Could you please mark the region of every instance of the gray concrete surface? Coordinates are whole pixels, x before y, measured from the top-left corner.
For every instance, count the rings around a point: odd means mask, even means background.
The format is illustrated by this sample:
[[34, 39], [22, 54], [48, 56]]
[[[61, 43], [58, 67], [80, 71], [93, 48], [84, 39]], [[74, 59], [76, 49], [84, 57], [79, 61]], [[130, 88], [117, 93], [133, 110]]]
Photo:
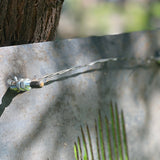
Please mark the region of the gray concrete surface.
[[[70, 39], [61, 41], [40, 43], [16, 46], [4, 47], [0, 47], [0, 97], [1, 101], [0, 110], [0, 160], [69, 160], [74, 159], [73, 145], [76, 140], [77, 136], [81, 135], [80, 130], [80, 125], [84, 126], [87, 122], [93, 132], [93, 124], [94, 120], [97, 116], [97, 110], [100, 109], [103, 114], [108, 114], [108, 109], [110, 101], [117, 102], [119, 109], [123, 109], [126, 122], [127, 135], [128, 141], [130, 160], [158, 160], [160, 156], [159, 145], [160, 147], [160, 127], [159, 123], [160, 119], [160, 80], [159, 65], [154, 63], [148, 64], [144, 64], [145, 59], [150, 56], [155, 54], [160, 48], [160, 30], [154, 31], [138, 32], [126, 34], [98, 37], [93, 37], [78, 39]], [[14, 75], [21, 77], [26, 77], [31, 79], [36, 77], [38, 78], [46, 74], [54, 72], [74, 66], [84, 64], [105, 57], [124, 57], [137, 59], [136, 61], [130, 60], [116, 62], [112, 62], [102, 65], [97, 65], [91, 68], [86, 68], [87, 72], [83, 73], [84, 69], [75, 71], [61, 79], [57, 79], [52, 83], [40, 89], [35, 89], [21, 94], [17, 94], [7, 90], [6, 80]]]

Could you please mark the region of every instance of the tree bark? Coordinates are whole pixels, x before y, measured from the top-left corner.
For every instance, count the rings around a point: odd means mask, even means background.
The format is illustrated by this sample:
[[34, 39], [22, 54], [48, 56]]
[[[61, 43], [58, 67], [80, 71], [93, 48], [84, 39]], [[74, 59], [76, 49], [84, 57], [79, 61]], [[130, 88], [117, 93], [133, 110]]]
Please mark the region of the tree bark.
[[45, 41], [54, 40], [57, 26], [58, 26], [61, 11], [62, 5], [64, 0], [0, 0], [0, 46], [9, 45], [14, 45]]

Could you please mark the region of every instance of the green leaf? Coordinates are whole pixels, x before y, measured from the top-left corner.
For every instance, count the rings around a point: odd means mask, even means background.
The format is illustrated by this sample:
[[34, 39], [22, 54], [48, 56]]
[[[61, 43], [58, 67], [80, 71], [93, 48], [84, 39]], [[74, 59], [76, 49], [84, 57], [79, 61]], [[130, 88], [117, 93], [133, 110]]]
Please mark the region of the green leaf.
[[77, 145], [75, 142], [74, 147], [74, 152], [76, 160], [79, 160], [78, 150]]
[[82, 126], [81, 128], [82, 137], [83, 141], [84, 153], [83, 159], [85, 160], [88, 160], [88, 154], [87, 145], [84, 132]]
[[121, 116], [122, 126], [122, 130], [123, 134], [122, 132], [123, 135], [124, 147], [125, 156], [125, 160], [129, 160], [128, 148], [127, 141], [126, 131], [124, 118], [123, 111], [121, 111]]
[[87, 132], [88, 136], [89, 144], [90, 149], [91, 159], [94, 160], [93, 149], [92, 144], [91, 137], [88, 125], [86, 125]]
[[101, 148], [102, 160], [106, 160], [106, 156], [104, 143], [103, 130], [102, 124], [102, 120], [100, 110], [99, 112], [99, 118], [98, 122], [99, 130], [100, 144]]
[[111, 122], [112, 130], [113, 140], [113, 144], [114, 154], [115, 160], [118, 160], [118, 150], [117, 137], [116, 128], [115, 117], [113, 108], [112, 101], [110, 106], [111, 114], [110, 112], [111, 116]]
[[118, 146], [119, 160], [123, 160], [124, 159], [123, 154], [123, 153], [122, 138], [120, 125], [119, 114], [117, 105], [115, 107], [116, 123], [117, 133], [118, 138], [117, 136], [118, 140]]
[[113, 160], [113, 154], [111, 142], [111, 137], [110, 133], [109, 122], [107, 116], [105, 116], [106, 128], [106, 134], [107, 140], [108, 152], [109, 160]]
[[96, 144], [98, 157], [98, 160], [101, 160], [100, 149], [99, 143], [98, 132], [97, 121], [95, 119], [95, 124], [96, 138]]
[[[127, 142], [127, 138], [124, 118], [123, 111], [119, 112], [118, 107], [117, 105], [113, 106], [111, 102], [110, 109], [110, 121], [106, 115], [104, 119], [104, 122], [100, 112], [99, 110], [98, 122], [96, 119], [95, 122], [95, 131], [96, 141], [95, 139], [96, 145], [95, 143], [96, 147], [97, 150], [93, 150], [93, 146], [92, 144], [93, 140], [90, 133], [89, 127], [87, 124], [86, 127], [87, 136], [85, 136], [85, 133], [82, 127], [81, 125], [82, 142], [83, 144], [81, 147], [81, 141], [79, 136], [78, 138], [78, 142], [74, 144], [74, 151], [76, 160], [89, 160], [89, 156], [91, 160], [94, 160], [95, 155], [97, 154], [97, 159], [95, 160], [129, 160], [128, 147]], [[104, 128], [105, 125], [105, 130]]]

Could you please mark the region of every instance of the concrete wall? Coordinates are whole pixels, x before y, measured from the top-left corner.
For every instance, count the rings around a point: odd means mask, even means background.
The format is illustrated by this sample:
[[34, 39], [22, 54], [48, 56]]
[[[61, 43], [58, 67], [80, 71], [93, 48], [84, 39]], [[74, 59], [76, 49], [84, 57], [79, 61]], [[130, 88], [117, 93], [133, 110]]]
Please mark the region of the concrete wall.
[[[123, 109], [126, 123], [127, 134], [130, 159], [147, 160], [154, 160], [159, 159], [160, 155], [159, 149], [160, 141], [160, 127], [159, 123], [160, 119], [160, 103], [159, 99], [160, 95], [160, 80], [159, 65], [153, 62], [149, 64], [145, 62], [146, 58], [154, 55], [159, 50], [160, 42], [160, 30], [141, 32], [109, 36], [97, 37], [49, 42], [0, 48], [0, 97], [1, 101], [0, 110], [0, 160], [49, 160], [69, 160], [74, 159], [73, 145], [76, 140], [77, 136], [81, 135], [80, 130], [80, 125], [84, 126], [87, 122], [93, 131], [94, 120], [97, 116], [98, 109], [101, 109], [103, 114], [108, 114], [108, 108], [111, 100], [118, 103], [119, 109]], [[26, 77], [31, 79], [40, 77], [46, 74], [54, 72], [74, 66], [85, 64], [98, 59], [108, 57], [125, 57], [131, 60], [111, 62], [101, 65], [97, 65], [91, 68], [81, 69], [65, 75], [65, 78], [55, 78], [54, 82], [40, 89], [32, 89], [31, 91], [19, 94], [7, 90], [6, 80], [10, 77], [16, 75], [20, 77]]]

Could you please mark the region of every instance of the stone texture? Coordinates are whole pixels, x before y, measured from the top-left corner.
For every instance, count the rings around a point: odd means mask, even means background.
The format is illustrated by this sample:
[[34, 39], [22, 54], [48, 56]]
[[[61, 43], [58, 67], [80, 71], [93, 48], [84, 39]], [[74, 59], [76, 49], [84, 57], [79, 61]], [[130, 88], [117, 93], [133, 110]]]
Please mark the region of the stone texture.
[[[160, 95], [160, 80], [159, 65], [155, 63], [145, 64], [145, 59], [153, 55], [159, 50], [160, 42], [160, 30], [139, 32], [108, 36], [83, 38], [79, 39], [71, 39], [60, 41], [39, 43], [0, 48], [0, 97], [1, 101], [0, 110], [0, 160], [33, 160], [37, 159], [42, 160], [69, 160], [74, 159], [73, 145], [76, 140], [77, 136], [81, 135], [80, 130], [80, 125], [84, 126], [88, 122], [92, 132], [94, 120], [98, 115], [97, 110], [101, 109], [103, 115], [108, 113], [109, 104], [111, 100], [118, 103], [119, 110], [123, 108], [126, 125], [130, 159], [137, 160], [157, 160], [160, 156], [159, 148], [160, 142], [160, 127], [159, 123], [160, 117], [160, 103], [159, 99]], [[98, 59], [107, 57], [120, 57], [133, 58], [136, 60], [127, 60], [115, 62], [111, 62], [101, 65], [97, 65], [91, 68], [81, 69], [65, 75], [65, 78], [55, 78], [54, 82], [40, 89], [35, 89], [18, 95], [12, 92], [7, 90], [6, 80], [15, 75], [32, 79], [36, 77], [38, 78], [46, 74], [54, 72], [74, 66], [85, 64]]]

